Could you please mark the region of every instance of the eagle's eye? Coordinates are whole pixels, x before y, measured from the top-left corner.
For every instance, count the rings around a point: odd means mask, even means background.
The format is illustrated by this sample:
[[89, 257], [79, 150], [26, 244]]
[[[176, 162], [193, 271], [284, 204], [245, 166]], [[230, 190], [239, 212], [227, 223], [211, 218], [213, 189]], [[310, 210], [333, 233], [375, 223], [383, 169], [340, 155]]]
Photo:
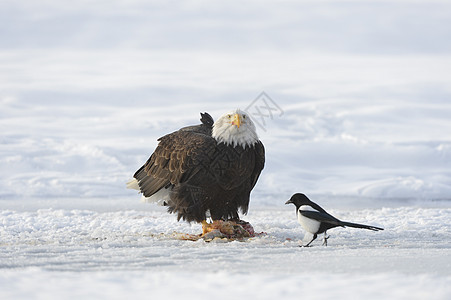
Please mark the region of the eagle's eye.
[[229, 114], [227, 116], [229, 119], [233, 116]]

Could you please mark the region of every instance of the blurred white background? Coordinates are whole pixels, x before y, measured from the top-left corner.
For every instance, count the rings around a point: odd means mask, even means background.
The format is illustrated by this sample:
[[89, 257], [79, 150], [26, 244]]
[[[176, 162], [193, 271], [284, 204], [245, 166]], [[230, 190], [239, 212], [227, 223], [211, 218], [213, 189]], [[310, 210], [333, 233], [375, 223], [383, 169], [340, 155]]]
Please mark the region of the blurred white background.
[[267, 150], [267, 165], [254, 192], [254, 204], [281, 205], [274, 197], [285, 199], [295, 192], [354, 199], [388, 199], [443, 200], [451, 196], [451, 100], [451, 3], [447, 1], [90, 1], [22, 1], [3, 1], [0, 5], [0, 200], [5, 207], [54, 206], [68, 205], [68, 198], [77, 198], [81, 206], [89, 205], [92, 199], [118, 199], [115, 203], [134, 203], [136, 197], [124, 188], [124, 184], [153, 151], [158, 137], [184, 126], [198, 123], [199, 112], [208, 111], [216, 118], [231, 109], [247, 107], [263, 90], [285, 111], [283, 115], [267, 122], [266, 131], [258, 130]]

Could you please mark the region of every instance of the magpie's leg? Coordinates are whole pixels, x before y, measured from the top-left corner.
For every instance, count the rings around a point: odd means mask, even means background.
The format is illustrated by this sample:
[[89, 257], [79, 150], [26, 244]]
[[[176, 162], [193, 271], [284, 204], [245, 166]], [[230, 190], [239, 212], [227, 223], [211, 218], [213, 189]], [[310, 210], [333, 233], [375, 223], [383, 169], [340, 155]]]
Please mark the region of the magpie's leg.
[[323, 245], [326, 246], [327, 246], [327, 240], [328, 240], [330, 236], [327, 236], [327, 231], [324, 232], [324, 236]]
[[314, 234], [312, 239], [309, 243], [304, 246], [300, 246], [303, 247], [309, 247], [310, 244], [317, 238], [317, 234]]

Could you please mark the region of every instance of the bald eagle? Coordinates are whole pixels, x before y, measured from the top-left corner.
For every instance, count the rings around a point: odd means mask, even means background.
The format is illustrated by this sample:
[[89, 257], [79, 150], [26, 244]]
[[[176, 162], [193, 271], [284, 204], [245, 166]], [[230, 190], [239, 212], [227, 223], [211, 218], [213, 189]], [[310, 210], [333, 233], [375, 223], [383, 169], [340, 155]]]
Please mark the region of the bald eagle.
[[190, 222], [204, 222], [209, 217], [213, 220], [240, 220], [238, 211], [244, 214], [248, 212], [251, 191], [254, 187], [264, 166], [265, 160], [265, 152], [264, 147], [257, 135], [255, 126], [248, 114], [238, 109], [222, 115], [215, 123], [209, 114], [201, 114], [201, 120], [202, 124], [183, 128], [158, 139], [159, 143], [156, 149], [147, 161], [134, 175], [134, 179], [126, 184], [130, 188], [138, 189], [149, 202], [155, 202], [168, 207], [168, 212], [177, 214], [177, 220], [181, 219]]

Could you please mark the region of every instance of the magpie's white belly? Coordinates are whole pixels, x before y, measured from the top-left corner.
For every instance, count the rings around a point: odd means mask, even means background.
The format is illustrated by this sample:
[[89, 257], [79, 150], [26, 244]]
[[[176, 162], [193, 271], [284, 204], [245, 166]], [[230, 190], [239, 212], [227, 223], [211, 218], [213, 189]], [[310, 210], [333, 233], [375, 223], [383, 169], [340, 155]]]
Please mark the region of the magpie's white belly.
[[[318, 232], [319, 228], [321, 223], [319, 221], [312, 219], [308, 218], [304, 216], [300, 213], [298, 212], [297, 216], [299, 224], [303, 227], [302, 228], [308, 232], [313, 233], [313, 234]], [[312, 211], [317, 211], [308, 206], [309, 209], [305, 209], [307, 208], [302, 206], [299, 209], [299, 211], [305, 210]]]

